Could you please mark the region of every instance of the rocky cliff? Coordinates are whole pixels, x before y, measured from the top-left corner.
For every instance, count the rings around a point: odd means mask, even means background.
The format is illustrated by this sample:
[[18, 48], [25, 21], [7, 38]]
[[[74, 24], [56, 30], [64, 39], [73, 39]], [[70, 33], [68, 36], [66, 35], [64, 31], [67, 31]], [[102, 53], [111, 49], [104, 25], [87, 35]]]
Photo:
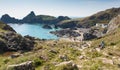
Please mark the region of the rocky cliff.
[[120, 15], [118, 15], [118, 16], [114, 18], [110, 21], [108, 25], [108, 29], [107, 33], [115, 32], [113, 31], [118, 28], [119, 26], [120, 28]]

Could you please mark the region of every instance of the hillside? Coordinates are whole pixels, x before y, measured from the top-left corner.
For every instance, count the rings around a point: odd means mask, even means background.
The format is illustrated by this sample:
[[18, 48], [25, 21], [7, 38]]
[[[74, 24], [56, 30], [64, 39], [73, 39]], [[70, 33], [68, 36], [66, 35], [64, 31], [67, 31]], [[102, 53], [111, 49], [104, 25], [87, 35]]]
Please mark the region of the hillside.
[[66, 21], [66, 20], [61, 22], [58, 24], [59, 26], [64, 28], [68, 28], [69, 25], [69, 28], [73, 26], [70, 25], [75, 25], [72, 27], [89, 27], [93, 26], [97, 23], [101, 23], [108, 24], [111, 19], [115, 17], [119, 14], [120, 14], [120, 8], [110, 8], [112, 9], [108, 9], [104, 11], [99, 12], [88, 17], [86, 17], [82, 19], [80, 18], [81, 19], [70, 20]]
[[8, 14], [3, 15], [0, 20], [3, 22], [8, 23], [39, 23], [52, 24], [56, 24], [64, 20], [66, 20], [71, 19], [69, 17], [65, 16], [60, 16], [56, 17], [48, 15], [37, 15], [33, 12], [35, 11], [32, 11], [22, 19], [17, 19], [8, 15]]
[[[0, 55], [0, 70], [6, 70], [7, 67], [9, 69], [9, 65], [17, 64], [28, 61], [33, 61], [34, 67], [35, 65], [35, 70], [119, 70], [120, 68], [120, 39], [120, 29], [118, 26], [112, 33], [108, 33], [108, 34], [101, 38], [88, 41], [74, 42], [60, 40], [54, 41], [56, 40], [35, 40], [35, 43], [34, 47], [31, 51], [27, 52], [22, 52], [24, 53], [18, 52], [7, 52], [3, 54]], [[109, 25], [118, 24], [120, 24], [119, 21], [120, 21], [119, 16], [118, 16], [114, 18], [109, 23]], [[104, 48], [100, 49], [99, 46], [102, 41], [105, 43]], [[17, 55], [15, 54], [19, 55], [13, 58], [12, 59], [11, 55]], [[115, 18], [117, 18], [117, 20], [118, 22], [116, 22]], [[113, 25], [115, 26], [117, 25]]]

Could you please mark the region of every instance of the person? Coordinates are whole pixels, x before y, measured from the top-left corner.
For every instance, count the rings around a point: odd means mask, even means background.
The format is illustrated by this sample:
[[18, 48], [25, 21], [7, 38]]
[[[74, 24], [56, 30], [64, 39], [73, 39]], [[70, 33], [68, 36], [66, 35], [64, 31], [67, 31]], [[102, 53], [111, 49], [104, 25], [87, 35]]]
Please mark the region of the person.
[[101, 49], [105, 48], [105, 44], [104, 41], [101, 41], [100, 45], [100, 49]]

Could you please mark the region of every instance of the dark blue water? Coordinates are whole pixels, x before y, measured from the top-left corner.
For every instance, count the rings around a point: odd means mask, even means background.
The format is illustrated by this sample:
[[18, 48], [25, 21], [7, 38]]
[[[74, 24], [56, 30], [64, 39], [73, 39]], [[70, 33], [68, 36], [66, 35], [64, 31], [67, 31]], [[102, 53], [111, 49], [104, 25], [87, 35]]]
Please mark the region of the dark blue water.
[[42, 28], [43, 24], [37, 24], [39, 23], [33, 24], [29, 24], [25, 23], [27, 24], [9, 24], [15, 31], [23, 36], [27, 35], [31, 36], [42, 39], [58, 39], [58, 37], [57, 36], [50, 33], [48, 32], [52, 31], [55, 31], [56, 29], [55, 28], [51, 29], [46, 29]]

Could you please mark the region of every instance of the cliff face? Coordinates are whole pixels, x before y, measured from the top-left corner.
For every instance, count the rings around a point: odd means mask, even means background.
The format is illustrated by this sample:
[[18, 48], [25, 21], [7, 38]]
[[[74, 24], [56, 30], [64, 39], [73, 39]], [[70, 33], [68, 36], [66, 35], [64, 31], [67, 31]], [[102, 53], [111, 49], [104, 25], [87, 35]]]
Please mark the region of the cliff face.
[[115, 32], [114, 31], [114, 30], [120, 27], [120, 15], [118, 15], [118, 16], [114, 18], [110, 21], [108, 25], [108, 29], [107, 33]]
[[89, 27], [93, 26], [97, 23], [105, 23], [105, 24], [109, 23], [110, 20], [115, 17], [119, 14], [120, 14], [120, 8], [110, 8], [112, 9], [108, 9], [104, 11], [102, 11], [92, 15], [93, 16], [86, 17], [82, 19], [77, 19], [66, 22], [61, 22], [58, 24], [62, 27], [66, 27], [65, 23], [66, 24], [72, 24], [71, 22], [77, 22], [73, 24], [76, 24], [77, 24], [76, 27]]

